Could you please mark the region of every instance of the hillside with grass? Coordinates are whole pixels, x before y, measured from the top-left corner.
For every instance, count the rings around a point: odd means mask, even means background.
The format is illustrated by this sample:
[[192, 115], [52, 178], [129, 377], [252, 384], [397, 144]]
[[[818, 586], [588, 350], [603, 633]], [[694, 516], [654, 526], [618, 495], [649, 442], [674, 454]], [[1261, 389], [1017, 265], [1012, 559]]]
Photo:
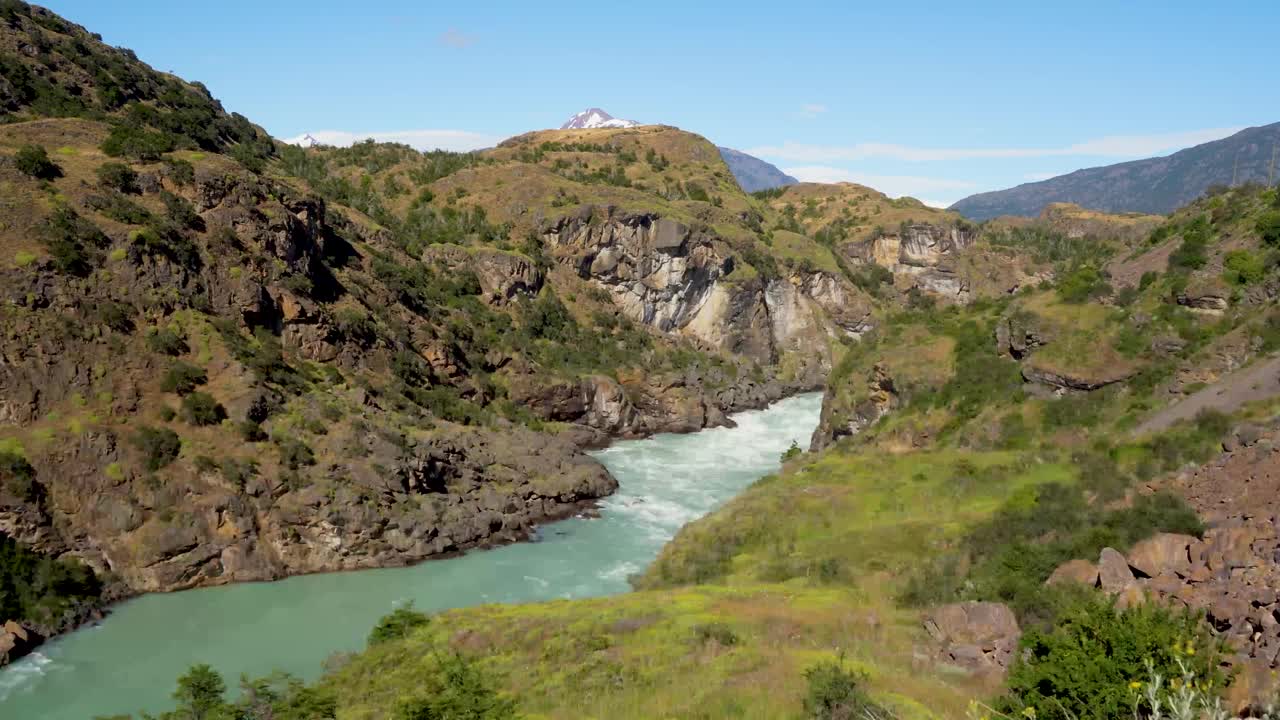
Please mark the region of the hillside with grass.
[[[1275, 569], [1247, 548], [1268, 553], [1275, 535], [1250, 523], [1273, 506], [1277, 395], [1246, 394], [1239, 402], [1144, 430], [1144, 422], [1273, 358], [1280, 198], [1275, 191], [1247, 188], [1201, 199], [1139, 234], [1121, 217], [1105, 237], [1042, 225], [986, 227], [973, 244], [1038, 264], [1046, 279], [1016, 292], [943, 307], [900, 306], [844, 354], [833, 370], [813, 453], [788, 452], [783, 471], [760, 481], [721, 509], [686, 526], [622, 597], [453, 610], [430, 617], [404, 609], [383, 620], [366, 651], [338, 660], [320, 681], [287, 697], [320, 699], [326, 709], [310, 718], [431, 718], [447, 697], [483, 717], [962, 718], [974, 712], [1011, 717], [1113, 717], [1175, 702], [1236, 710], [1274, 698], [1266, 628], [1251, 618], [1275, 601], [1251, 583]], [[1213, 490], [1215, 473], [1227, 484], [1267, 477], [1263, 498], [1233, 503]], [[422, 678], [456, 678], [444, 688], [415, 690]], [[1198, 287], [1215, 288], [1221, 303], [1199, 300]]]

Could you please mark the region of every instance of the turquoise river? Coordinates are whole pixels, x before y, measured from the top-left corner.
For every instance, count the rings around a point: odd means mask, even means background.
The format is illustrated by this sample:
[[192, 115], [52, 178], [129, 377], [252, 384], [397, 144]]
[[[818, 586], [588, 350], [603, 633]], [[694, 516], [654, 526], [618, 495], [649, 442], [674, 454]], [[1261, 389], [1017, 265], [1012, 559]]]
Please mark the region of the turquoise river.
[[606, 595], [628, 591], [627, 577], [642, 570], [683, 524], [707, 513], [780, 465], [780, 455], [794, 440], [805, 446], [819, 418], [821, 395], [809, 394], [783, 400], [765, 410], [734, 414], [737, 427], [619, 442], [595, 454], [619, 479], [620, 491], [603, 502], [599, 519], [576, 518], [544, 526], [533, 541], [402, 568], [304, 576], [271, 583], [245, 584], [141, 597], [116, 606], [104, 622], [60, 638], [0, 672], [0, 720], [88, 720], [94, 716], [168, 709], [175, 678], [193, 663], [209, 663], [224, 674], [232, 687], [241, 672], [257, 677], [280, 669], [310, 679], [319, 675], [324, 658], [335, 652], [358, 650], [377, 618], [411, 600], [418, 609], [434, 610], [490, 603], [510, 603]]

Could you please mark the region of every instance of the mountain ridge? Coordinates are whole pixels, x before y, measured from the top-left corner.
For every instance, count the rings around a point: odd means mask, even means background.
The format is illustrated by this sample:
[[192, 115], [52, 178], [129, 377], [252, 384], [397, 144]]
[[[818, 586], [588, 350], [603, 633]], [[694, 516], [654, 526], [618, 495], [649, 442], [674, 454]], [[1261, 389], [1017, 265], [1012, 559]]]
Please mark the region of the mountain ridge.
[[984, 220], [1003, 215], [1035, 217], [1049, 204], [1059, 202], [1073, 203], [1089, 209], [1115, 213], [1132, 212], [1167, 214], [1199, 197], [1211, 186], [1271, 181], [1280, 170], [1273, 167], [1273, 157], [1280, 145], [1280, 126], [1280, 122], [1244, 129], [1228, 137], [1187, 148], [1169, 155], [1077, 170], [1054, 178], [1022, 184], [1011, 188], [975, 194], [959, 200], [949, 207], [974, 220]]

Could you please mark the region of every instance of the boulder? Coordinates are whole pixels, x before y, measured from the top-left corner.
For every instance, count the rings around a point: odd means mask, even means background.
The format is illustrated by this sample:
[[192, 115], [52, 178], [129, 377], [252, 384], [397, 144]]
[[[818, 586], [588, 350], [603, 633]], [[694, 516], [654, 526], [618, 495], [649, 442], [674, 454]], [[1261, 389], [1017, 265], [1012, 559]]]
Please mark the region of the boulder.
[[1101, 551], [1098, 563], [1099, 573], [1099, 584], [1104, 591], [1112, 594], [1120, 592], [1134, 582], [1135, 578], [1124, 556], [1115, 549], [1108, 547]]
[[1139, 542], [1132, 547], [1128, 555], [1128, 564], [1147, 577], [1155, 577], [1167, 571], [1186, 575], [1191, 565], [1187, 548], [1198, 539], [1188, 535], [1165, 533], [1159, 533]]
[[1099, 572], [1097, 565], [1087, 560], [1075, 559], [1067, 562], [1056, 568], [1046, 582], [1046, 586], [1066, 582], [1080, 583], [1093, 588], [1098, 584]]
[[1014, 614], [1006, 604], [989, 602], [963, 602], [940, 606], [931, 611], [924, 619], [924, 628], [940, 646], [939, 657], [948, 662], [973, 671], [1002, 671], [1012, 659], [1021, 632]]

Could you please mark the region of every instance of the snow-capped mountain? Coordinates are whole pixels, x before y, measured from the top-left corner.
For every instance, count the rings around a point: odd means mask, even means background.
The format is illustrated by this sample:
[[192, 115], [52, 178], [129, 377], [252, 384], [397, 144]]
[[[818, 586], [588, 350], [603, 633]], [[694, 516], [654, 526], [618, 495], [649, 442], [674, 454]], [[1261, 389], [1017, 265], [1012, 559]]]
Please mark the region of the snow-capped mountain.
[[623, 128], [637, 127], [641, 123], [631, 120], [615, 118], [605, 111], [598, 108], [590, 108], [576, 114], [563, 124], [560, 129]]

